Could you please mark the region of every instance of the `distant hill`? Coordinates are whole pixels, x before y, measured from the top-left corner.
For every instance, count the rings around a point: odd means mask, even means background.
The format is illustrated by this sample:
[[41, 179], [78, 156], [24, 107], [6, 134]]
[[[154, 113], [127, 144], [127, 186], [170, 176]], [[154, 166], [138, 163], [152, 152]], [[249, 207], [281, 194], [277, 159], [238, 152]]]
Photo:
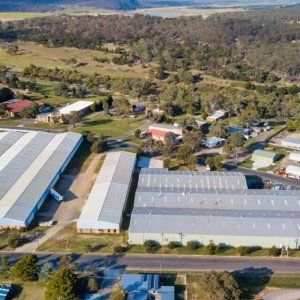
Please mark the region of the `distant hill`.
[[0, 0], [0, 11], [46, 11], [57, 10], [63, 7], [76, 5], [77, 6], [87, 7], [100, 9], [127, 10], [131, 10], [139, 8], [166, 6], [206, 6], [214, 4], [242, 4], [240, 3], [254, 4], [265, 3], [286, 5], [291, 4], [300, 3], [300, 0], [224, 0], [8, 0]]

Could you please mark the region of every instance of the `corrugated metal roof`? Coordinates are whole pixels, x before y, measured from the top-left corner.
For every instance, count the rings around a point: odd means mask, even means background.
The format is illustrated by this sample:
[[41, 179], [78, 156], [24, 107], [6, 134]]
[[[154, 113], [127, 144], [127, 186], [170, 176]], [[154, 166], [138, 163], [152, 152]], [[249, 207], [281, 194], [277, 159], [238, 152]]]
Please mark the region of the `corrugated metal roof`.
[[59, 108], [59, 113], [62, 115], [66, 115], [76, 111], [77, 112], [79, 112], [91, 106], [94, 102], [90, 101], [78, 101], [76, 102], [71, 104], [60, 109]]
[[242, 173], [236, 172], [230, 172], [226, 173], [222, 172], [209, 172], [187, 171], [169, 171], [165, 169], [142, 169], [139, 178], [139, 187], [177, 188], [182, 187], [180, 188], [210, 189], [225, 190], [240, 189], [247, 189], [247, 183], [245, 177]]
[[[2, 219], [17, 220], [23, 222], [25, 227], [26, 221], [46, 190], [74, 149], [78, 144], [82, 138], [80, 134], [72, 133], [66, 133], [58, 134], [42, 132], [29, 132], [21, 135], [20, 139], [16, 141], [15, 145], [18, 145], [21, 140], [23, 144], [18, 147], [11, 146], [0, 158], [0, 166], [2, 165], [2, 169], [0, 168], [0, 224]], [[5, 158], [9, 158], [6, 164], [3, 163]]]
[[88, 199], [77, 223], [77, 228], [114, 229], [118, 229], [122, 220], [122, 214], [126, 202], [132, 175], [135, 166], [136, 154], [127, 152], [114, 152], [108, 153], [91, 191]]
[[300, 145], [300, 139], [288, 137], [287, 137], [283, 139], [282, 138], [282, 143], [290, 143], [298, 145]]
[[276, 158], [277, 155], [278, 157], [278, 153], [269, 151], [261, 150], [256, 150], [253, 152], [253, 156], [258, 156], [266, 158], [270, 158], [272, 159]]
[[225, 172], [221, 173], [213, 172], [191, 172], [142, 169], [135, 199], [135, 203], [131, 218], [129, 233], [162, 233], [208, 235], [258, 236], [300, 236], [300, 191], [248, 190], [244, 175], [240, 173]]
[[16, 132], [1, 132], [0, 135], [0, 156], [8, 150], [23, 134], [24, 133]]

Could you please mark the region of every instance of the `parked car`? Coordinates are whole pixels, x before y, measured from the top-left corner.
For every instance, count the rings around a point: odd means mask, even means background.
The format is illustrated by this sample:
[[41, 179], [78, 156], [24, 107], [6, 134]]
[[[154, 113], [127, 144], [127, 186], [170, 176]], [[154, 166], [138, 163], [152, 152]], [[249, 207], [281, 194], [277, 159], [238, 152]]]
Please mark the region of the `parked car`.
[[258, 121], [252, 121], [250, 124], [250, 125], [255, 126], [259, 126], [260, 124], [260, 122]]

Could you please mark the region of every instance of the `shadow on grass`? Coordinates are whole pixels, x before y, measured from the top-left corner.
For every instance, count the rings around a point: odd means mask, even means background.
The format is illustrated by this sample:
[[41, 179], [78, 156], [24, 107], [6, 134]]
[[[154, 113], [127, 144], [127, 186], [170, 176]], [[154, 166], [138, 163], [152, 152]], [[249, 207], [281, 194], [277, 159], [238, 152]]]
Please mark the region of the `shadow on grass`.
[[23, 287], [19, 284], [12, 284], [11, 291], [9, 294], [8, 298], [6, 299], [14, 299], [20, 296], [23, 290]]

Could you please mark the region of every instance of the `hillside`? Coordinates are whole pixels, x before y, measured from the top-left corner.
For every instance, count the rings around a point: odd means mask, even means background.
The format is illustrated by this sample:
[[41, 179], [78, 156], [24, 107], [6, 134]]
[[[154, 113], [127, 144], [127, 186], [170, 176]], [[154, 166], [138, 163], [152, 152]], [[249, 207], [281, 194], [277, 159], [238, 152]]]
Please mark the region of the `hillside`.
[[212, 5], [241, 6], [248, 5], [252, 6], [259, 5], [269, 6], [278, 5], [289, 5], [297, 3], [300, 3], [300, 0], [276, 0], [272, 1], [256, 0], [108, 0], [110, 1], [104, 0], [13, 0], [9, 1], [5, 0], [0, 0], [0, 11], [4, 12], [7, 11], [48, 11], [59, 10], [66, 7], [70, 7], [74, 6], [86, 8], [122, 10], [133, 10], [139, 8], [169, 6], [208, 6]]

